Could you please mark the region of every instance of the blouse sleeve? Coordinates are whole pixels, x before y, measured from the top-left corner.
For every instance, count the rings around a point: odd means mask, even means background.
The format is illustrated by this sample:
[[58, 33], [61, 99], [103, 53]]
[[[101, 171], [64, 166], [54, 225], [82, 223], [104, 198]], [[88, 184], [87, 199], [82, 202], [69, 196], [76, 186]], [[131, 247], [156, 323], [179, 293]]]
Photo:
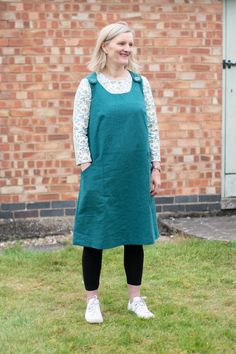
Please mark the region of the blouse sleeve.
[[91, 89], [88, 80], [85, 78], [83, 78], [80, 83], [77, 89], [74, 100], [73, 115], [73, 138], [76, 164], [79, 164], [92, 161], [89, 148], [88, 141], [87, 131], [89, 119], [89, 114], [91, 99]]
[[143, 89], [146, 106], [147, 116], [149, 135], [149, 141], [151, 153], [151, 161], [160, 161], [160, 146], [159, 131], [157, 119], [156, 110], [154, 101], [150, 84], [148, 80], [145, 76], [142, 76], [143, 82]]

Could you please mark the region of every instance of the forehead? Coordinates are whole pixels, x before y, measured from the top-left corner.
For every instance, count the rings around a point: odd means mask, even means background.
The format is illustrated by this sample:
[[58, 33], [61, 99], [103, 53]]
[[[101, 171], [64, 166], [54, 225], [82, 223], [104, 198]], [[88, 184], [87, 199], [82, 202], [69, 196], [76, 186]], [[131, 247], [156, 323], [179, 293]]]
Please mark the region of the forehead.
[[130, 32], [125, 32], [127, 33], [122, 33], [118, 35], [114, 38], [113, 39], [112, 41], [133, 41], [133, 34]]

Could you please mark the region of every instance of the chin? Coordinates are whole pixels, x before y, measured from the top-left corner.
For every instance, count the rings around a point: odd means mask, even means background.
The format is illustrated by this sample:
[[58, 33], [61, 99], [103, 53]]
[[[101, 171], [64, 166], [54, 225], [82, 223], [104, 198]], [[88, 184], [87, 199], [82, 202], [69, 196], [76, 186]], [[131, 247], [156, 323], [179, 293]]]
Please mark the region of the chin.
[[127, 60], [123, 60], [119, 61], [119, 62], [125, 65], [128, 65], [129, 61]]

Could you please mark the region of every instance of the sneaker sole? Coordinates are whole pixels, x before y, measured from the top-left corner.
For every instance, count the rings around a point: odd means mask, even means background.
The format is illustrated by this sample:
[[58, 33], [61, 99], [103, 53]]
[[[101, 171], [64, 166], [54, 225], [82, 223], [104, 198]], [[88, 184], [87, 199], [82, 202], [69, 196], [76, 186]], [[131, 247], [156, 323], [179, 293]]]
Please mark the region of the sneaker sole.
[[98, 324], [103, 323], [103, 320], [96, 320], [98, 321], [93, 320], [89, 320], [85, 318], [85, 320], [89, 323], [94, 324]]
[[147, 317], [142, 317], [137, 315], [132, 309], [128, 309], [128, 311], [136, 315], [136, 317], [143, 319], [148, 319], [155, 318], [155, 315], [154, 315]]

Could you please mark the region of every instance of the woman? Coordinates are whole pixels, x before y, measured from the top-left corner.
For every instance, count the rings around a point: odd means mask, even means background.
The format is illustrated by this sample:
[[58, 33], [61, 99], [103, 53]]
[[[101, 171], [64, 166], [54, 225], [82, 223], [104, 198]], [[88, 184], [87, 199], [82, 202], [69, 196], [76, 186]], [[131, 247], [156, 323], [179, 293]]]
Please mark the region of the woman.
[[159, 235], [156, 218], [156, 211], [154, 197], [157, 193], [160, 182], [160, 159], [159, 136], [154, 103], [150, 86], [148, 80], [143, 76], [139, 75], [133, 47], [133, 33], [126, 22], [117, 22], [104, 27], [99, 33], [94, 51], [87, 68], [93, 72], [81, 80], [75, 95], [73, 117], [73, 131], [76, 163], [81, 166], [80, 188], [75, 217], [73, 239], [73, 244], [83, 246], [82, 265], [84, 284], [87, 291], [87, 305], [84, 318], [90, 323], [99, 323], [103, 322], [98, 296], [99, 283], [102, 261], [102, 250], [124, 245], [124, 265], [128, 287], [128, 310], [133, 311], [138, 317], [145, 318], [155, 317], [153, 313], [149, 311], [144, 300], [140, 295], [144, 256], [143, 245], [154, 243]]

